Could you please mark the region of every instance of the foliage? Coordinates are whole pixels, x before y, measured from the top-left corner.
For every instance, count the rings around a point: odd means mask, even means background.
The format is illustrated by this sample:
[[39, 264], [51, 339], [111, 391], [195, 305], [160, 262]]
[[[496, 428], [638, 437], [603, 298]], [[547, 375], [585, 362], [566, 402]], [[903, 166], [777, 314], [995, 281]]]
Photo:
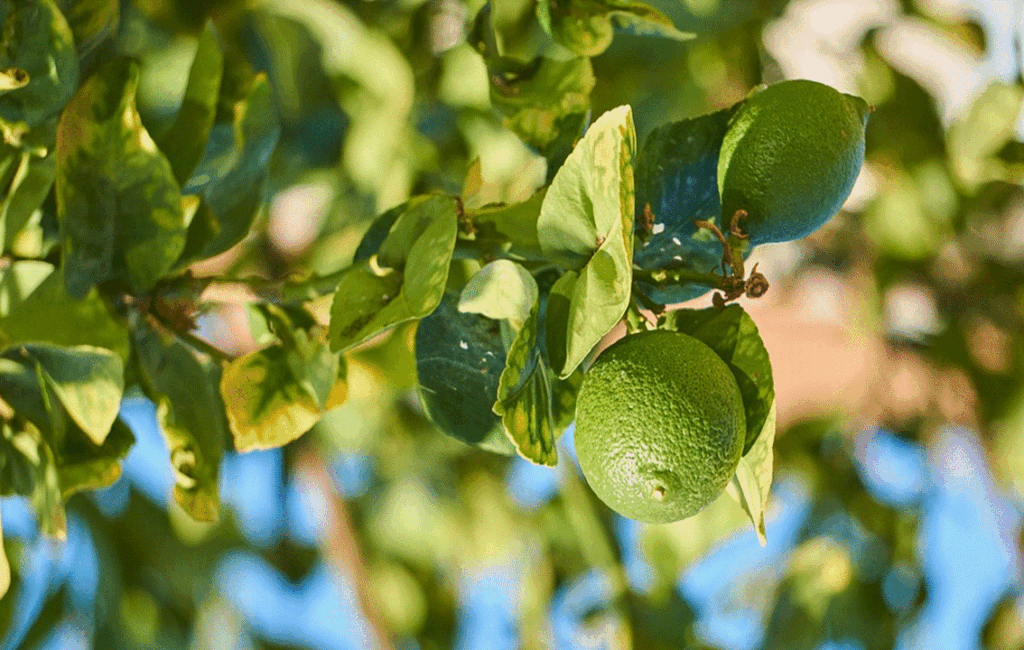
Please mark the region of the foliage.
[[[773, 476], [803, 477], [812, 514], [795, 535], [796, 559], [766, 594], [764, 647], [815, 648], [829, 638], [888, 648], [925, 595], [898, 608], [884, 605], [881, 576], [917, 562], [911, 548], [918, 514], [871, 500], [841, 433], [862, 424], [849, 417], [807, 422], [776, 438], [780, 414], [769, 351], [746, 301], [788, 281], [746, 263], [772, 254], [752, 245], [740, 216], [722, 210], [720, 155], [751, 88], [779, 76], [763, 55], [763, 28], [786, 12], [784, 1], [652, 3], [618, 0], [386, 3], [217, 0], [22, 0], [1, 5], [0, 94], [0, 494], [26, 497], [44, 533], [60, 539], [79, 521], [91, 530], [103, 570], [96, 639], [114, 649], [149, 645], [124, 619], [153, 600], [161, 647], [185, 647], [206, 606], [220, 612], [210, 573], [225, 551], [247, 544], [221, 499], [232, 488], [221, 475], [240, 453], [280, 449], [289, 481], [316, 474], [333, 454], [359, 450], [375, 458], [374, 485], [334, 519], [349, 522], [360, 601], [382, 638], [413, 637], [426, 649], [451, 646], [455, 613], [451, 576], [488, 553], [539, 547], [520, 612], [523, 647], [545, 647], [540, 621], [553, 592], [595, 568], [610, 578], [610, 595], [592, 618], [607, 615], [636, 648], [698, 647], [694, 610], [673, 588], [680, 571], [749, 517], [762, 544], [768, 542]], [[947, 128], [928, 93], [878, 51], [875, 34], [861, 35], [859, 92], [875, 107], [866, 134], [866, 160], [876, 193], [790, 248], [808, 266], [861, 278], [888, 350], [912, 356], [977, 400], [970, 423], [983, 433], [1004, 478], [1020, 482], [1024, 274], [1012, 237], [1024, 170], [1014, 125], [1024, 96], [1020, 81], [988, 87], [962, 119]], [[747, 426], [742, 459], [723, 500], [673, 528], [644, 529], [645, 552], [655, 577], [646, 592], [628, 585], [613, 515], [579, 479], [563, 434], [571, 428], [581, 378], [604, 345], [624, 329], [681, 331], [707, 344], [729, 367], [741, 391]], [[153, 405], [173, 476], [171, 516], [137, 498], [117, 517], [106, 516], [83, 493], [117, 484], [135, 440], [121, 404], [143, 396]], [[558, 498], [526, 517], [502, 495], [501, 474], [521, 459], [561, 470]], [[915, 440], [960, 417], [948, 405], [902, 413], [882, 405], [875, 421]], [[934, 329], [898, 329], [889, 298], [909, 285], [932, 297], [938, 316]], [[0, 564], [0, 631], [21, 595], [20, 542], [8, 536]], [[870, 536], [881, 548], [870, 567], [821, 523], [830, 517]], [[312, 565], [308, 550], [286, 541], [262, 556], [296, 580]], [[284, 207], [286, 198], [323, 190], [328, 197], [318, 218], [299, 220]], [[66, 596], [55, 590], [25, 643], [59, 618]], [[932, 29], [960, 34], [965, 27], [905, 6]], [[823, 586], [816, 572], [824, 566], [846, 566], [845, 580]], [[308, 237], [295, 246], [279, 233], [304, 230]]]

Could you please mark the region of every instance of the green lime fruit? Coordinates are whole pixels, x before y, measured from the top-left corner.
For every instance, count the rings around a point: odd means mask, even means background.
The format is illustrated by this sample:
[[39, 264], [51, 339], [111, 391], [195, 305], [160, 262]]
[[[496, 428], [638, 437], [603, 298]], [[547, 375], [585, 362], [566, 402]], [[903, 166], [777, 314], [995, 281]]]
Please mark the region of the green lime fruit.
[[627, 336], [606, 349], [585, 374], [576, 405], [575, 449], [583, 474], [598, 497], [619, 514], [646, 523], [667, 523], [693, 516], [719, 496], [734, 474], [742, 454], [746, 430], [744, 404], [735, 378], [723, 360], [708, 346], [687, 334], [657, 330]]
[[826, 85], [807, 80], [791, 80], [768, 86], [751, 94], [732, 118], [724, 138], [718, 163], [718, 184], [721, 195], [723, 222], [728, 224], [737, 210], [746, 210], [747, 216], [742, 225], [753, 244], [788, 241], [804, 237], [816, 230], [837, 212], [849, 195], [863, 163], [865, 147], [865, 130], [870, 110], [864, 99], [839, 92]]

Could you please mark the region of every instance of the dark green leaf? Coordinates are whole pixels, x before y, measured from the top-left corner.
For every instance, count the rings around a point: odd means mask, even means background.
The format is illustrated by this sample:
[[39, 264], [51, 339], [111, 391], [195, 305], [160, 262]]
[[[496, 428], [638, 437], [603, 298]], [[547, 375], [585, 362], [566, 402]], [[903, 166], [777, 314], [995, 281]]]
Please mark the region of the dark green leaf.
[[74, 37], [74, 41], [80, 58], [85, 59], [102, 43], [116, 33], [119, 24], [120, 12], [119, 0], [60, 0], [61, 9], [66, 17]]
[[493, 406], [493, 411], [502, 418], [502, 424], [520, 455], [538, 464], [556, 466], [558, 459], [551, 404], [552, 396], [546, 365], [543, 360], [538, 340], [540, 307], [537, 301], [510, 346], [497, 390], [497, 399]]
[[[626, 105], [602, 115], [590, 129], [559, 171], [545, 197], [538, 223], [538, 231], [541, 247], [550, 257], [566, 267], [580, 271], [573, 290], [565, 328], [566, 344], [564, 365], [558, 365], [562, 354], [552, 354], [553, 368], [560, 377], [567, 377], [600, 340], [621, 319], [629, 302], [631, 289], [634, 200], [633, 171], [635, 137], [630, 108]], [[549, 354], [554, 341], [548, 339]]]
[[102, 445], [98, 446], [79, 432], [73, 430], [60, 448], [56, 450], [61, 491], [64, 499], [80, 491], [99, 489], [113, 484], [121, 475], [121, 462], [127, 455], [136, 440], [130, 428], [118, 418], [113, 424]]
[[356, 264], [343, 275], [336, 291], [331, 311], [330, 339], [332, 350], [343, 350], [358, 344], [398, 323], [430, 314], [440, 301], [444, 291], [457, 233], [457, 217], [455, 200], [434, 195], [409, 201], [407, 209], [395, 222], [375, 257]]
[[233, 123], [217, 123], [212, 128], [203, 158], [184, 187], [185, 194], [199, 194], [208, 210], [200, 210], [189, 226], [188, 239], [178, 264], [181, 269], [189, 263], [221, 253], [242, 241], [249, 232], [264, 201], [264, 186], [269, 164], [280, 134], [280, 125], [269, 83], [265, 74], [260, 73], [252, 79], [245, 97], [234, 104]]
[[710, 308], [702, 310], [679, 309], [666, 315], [665, 328], [690, 335], [707, 344], [726, 362], [736, 379], [743, 397], [746, 416], [747, 430], [744, 453], [749, 451], [764, 428], [766, 420], [775, 400], [774, 386], [769, 356], [754, 322], [741, 306], [735, 303], [723, 308]]
[[283, 345], [276, 345], [250, 353], [234, 360], [225, 367], [220, 385], [220, 390], [227, 412], [228, 421], [237, 449], [243, 451], [280, 447], [298, 438], [316, 424], [327, 407], [329, 397], [339, 374], [338, 355], [330, 352], [326, 345], [315, 340], [302, 340], [304, 350], [289, 349]]
[[219, 503], [217, 480], [220, 461], [227, 444], [225, 408], [217, 389], [221, 371], [210, 362], [201, 362], [188, 348], [173, 337], [140, 322], [133, 328], [135, 353], [139, 374], [146, 392], [156, 405], [159, 426], [169, 446], [171, 464], [175, 471], [174, 498], [196, 520], [209, 521], [217, 518]]
[[0, 273], [0, 347], [34, 341], [51, 343], [66, 346], [89, 345], [111, 349], [124, 360], [128, 355], [128, 333], [125, 324], [113, 316], [105, 301], [96, 289], [92, 289], [80, 300], [75, 300], [67, 294], [59, 272], [46, 262], [19, 261]]
[[545, 328], [545, 336], [548, 356], [552, 369], [559, 374], [566, 364], [569, 335], [568, 326], [571, 313], [572, 301], [579, 275], [573, 271], [568, 271], [558, 279], [551, 288], [546, 305]]
[[171, 270], [185, 243], [186, 225], [180, 190], [166, 157], [158, 150], [142, 124], [134, 102], [139, 73], [137, 65], [121, 58], [105, 63], [79, 90], [62, 113], [57, 132], [57, 209], [62, 228], [65, 282], [69, 295], [82, 299], [94, 285], [116, 278], [126, 282], [137, 292], [147, 291]]
[[167, 132], [160, 138], [159, 147], [167, 157], [171, 164], [178, 183], [183, 186], [189, 179], [203, 155], [216, 113], [223, 70], [224, 57], [219, 42], [219, 37], [213, 22], [208, 20], [200, 37], [195, 58], [193, 62], [184, 96], [175, 121]]
[[497, 397], [499, 380], [505, 366], [505, 352], [502, 342], [499, 322], [478, 315], [459, 312], [456, 307], [457, 294], [448, 293], [434, 312], [421, 320], [417, 329], [415, 348], [420, 398], [428, 415], [443, 432], [467, 443], [480, 445], [495, 441], [495, 431], [504, 440], [499, 417], [491, 411]]
[[2, 522], [0, 522], [0, 600], [6, 595], [11, 583], [11, 574], [10, 567], [8, 562], [7, 555], [2, 543], [3, 537]]
[[466, 209], [466, 217], [477, 229], [476, 240], [504, 250], [511, 255], [527, 259], [542, 260], [546, 259], [541, 249], [537, 231], [537, 224], [541, 208], [547, 189], [544, 188], [522, 203], [507, 205], [491, 205], [476, 209]]
[[[19, 69], [28, 77], [28, 83], [0, 95], [0, 120], [7, 124], [9, 129], [19, 122], [26, 123], [28, 127], [34, 127], [57, 113], [69, 101], [78, 85], [79, 75], [78, 61], [72, 33], [63, 15], [52, 0], [23, 0], [18, 2], [4, 3], [0, 11], [0, 19], [4, 27], [4, 47], [0, 49], [0, 69]], [[4, 137], [9, 141], [10, 135]]]
[[579, 55], [592, 57], [601, 54], [611, 44], [616, 26], [637, 35], [658, 36], [681, 40], [695, 37], [678, 31], [668, 17], [646, 3], [628, 0], [538, 0], [537, 15], [543, 28], [556, 41]]
[[[634, 251], [633, 261], [640, 269], [650, 271], [668, 268], [684, 268], [703, 273], [719, 271], [723, 255], [722, 245], [711, 231], [695, 226], [696, 219], [710, 221], [727, 233], [721, 222], [721, 208], [717, 183], [717, 167], [720, 148], [734, 108], [672, 123], [654, 129], [647, 137], [636, 161], [636, 228], [641, 240]], [[657, 287], [641, 283], [645, 293], [656, 302], [663, 304], [678, 303], [704, 295], [712, 288], [698, 283]]]

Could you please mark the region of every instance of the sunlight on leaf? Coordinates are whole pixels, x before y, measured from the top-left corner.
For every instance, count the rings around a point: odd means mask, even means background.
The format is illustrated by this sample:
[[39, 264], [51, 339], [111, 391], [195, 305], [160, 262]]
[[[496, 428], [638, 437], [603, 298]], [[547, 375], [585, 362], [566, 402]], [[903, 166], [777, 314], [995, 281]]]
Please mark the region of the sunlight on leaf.
[[776, 422], [776, 408], [773, 400], [763, 427], [754, 444], [742, 457], [733, 478], [727, 487], [727, 491], [741, 506], [749, 516], [762, 546], [766, 545], [765, 528], [765, 512], [768, 503], [773, 475], [773, 450]]

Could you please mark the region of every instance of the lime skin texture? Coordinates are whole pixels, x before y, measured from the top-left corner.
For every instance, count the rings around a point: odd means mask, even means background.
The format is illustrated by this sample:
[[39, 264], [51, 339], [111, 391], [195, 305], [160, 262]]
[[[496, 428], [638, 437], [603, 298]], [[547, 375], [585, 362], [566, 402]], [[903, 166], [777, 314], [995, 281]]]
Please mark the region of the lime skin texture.
[[865, 147], [865, 134], [870, 108], [862, 98], [841, 93], [829, 86], [808, 80], [790, 80], [755, 90], [732, 117], [724, 138], [718, 163], [718, 184], [721, 196], [723, 222], [727, 224], [736, 210], [745, 210], [747, 214], [743, 227], [753, 244], [790, 241], [802, 238], [815, 231], [838, 211], [849, 195], [863, 163]]
[[726, 364], [707, 345], [688, 335], [656, 329], [627, 336], [603, 351], [585, 375], [576, 405], [575, 447], [582, 472], [596, 495], [618, 514], [645, 523], [666, 523], [680, 520], [696, 514], [718, 497], [732, 478], [741, 457], [745, 434], [744, 404], [736, 381]]

